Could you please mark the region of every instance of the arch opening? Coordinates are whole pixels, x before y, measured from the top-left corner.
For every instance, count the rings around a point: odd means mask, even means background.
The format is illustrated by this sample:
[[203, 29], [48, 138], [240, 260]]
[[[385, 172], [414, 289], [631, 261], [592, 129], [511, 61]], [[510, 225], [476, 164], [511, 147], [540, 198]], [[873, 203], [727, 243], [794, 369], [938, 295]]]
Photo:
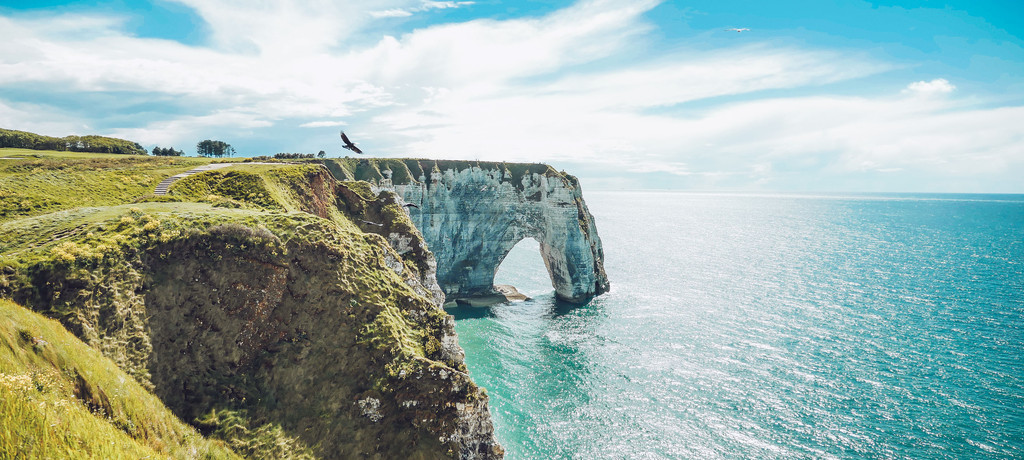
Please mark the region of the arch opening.
[[529, 297], [549, 293], [554, 290], [554, 285], [544, 261], [540, 248], [540, 243], [534, 238], [528, 237], [519, 241], [506, 254], [495, 270], [494, 283], [496, 287], [504, 285], [512, 286], [521, 293]]

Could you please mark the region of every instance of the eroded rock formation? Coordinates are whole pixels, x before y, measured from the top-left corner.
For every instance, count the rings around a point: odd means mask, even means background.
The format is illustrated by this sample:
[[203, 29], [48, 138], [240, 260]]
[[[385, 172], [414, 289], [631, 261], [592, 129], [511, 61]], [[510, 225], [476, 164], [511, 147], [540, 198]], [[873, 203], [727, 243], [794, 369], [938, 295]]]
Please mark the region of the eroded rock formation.
[[352, 163], [341, 160], [329, 166], [333, 172], [347, 178], [372, 181], [381, 189], [393, 190], [408, 203], [418, 206], [408, 208], [412, 219], [437, 259], [437, 281], [449, 300], [495, 294], [493, 282], [497, 268], [508, 253], [518, 242], [526, 238], [533, 238], [539, 242], [543, 258], [558, 298], [577, 303], [607, 291], [609, 284], [603, 264], [603, 251], [593, 217], [587, 208], [578, 182], [573, 176], [558, 172], [546, 165], [420, 160], [377, 160], [367, 159]]

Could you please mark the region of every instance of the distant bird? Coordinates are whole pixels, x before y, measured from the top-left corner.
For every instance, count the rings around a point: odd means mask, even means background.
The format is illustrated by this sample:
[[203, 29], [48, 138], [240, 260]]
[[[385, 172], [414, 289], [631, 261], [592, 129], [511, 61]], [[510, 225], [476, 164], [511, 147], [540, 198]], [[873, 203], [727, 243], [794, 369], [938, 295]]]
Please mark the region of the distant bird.
[[752, 29], [746, 28], [731, 28], [727, 29], [724, 30], [728, 31], [733, 31], [739, 33], [746, 32], [744, 31], [749, 31]]
[[361, 220], [363, 223], [380, 227], [383, 227], [383, 224], [379, 223], [371, 222], [372, 221]]
[[410, 203], [407, 203], [402, 206], [407, 207], [413, 207], [418, 209], [420, 208], [418, 205]]
[[340, 135], [341, 139], [345, 145], [344, 144], [343, 148], [351, 150], [358, 154], [364, 153], [353, 143], [349, 139], [342, 130]]

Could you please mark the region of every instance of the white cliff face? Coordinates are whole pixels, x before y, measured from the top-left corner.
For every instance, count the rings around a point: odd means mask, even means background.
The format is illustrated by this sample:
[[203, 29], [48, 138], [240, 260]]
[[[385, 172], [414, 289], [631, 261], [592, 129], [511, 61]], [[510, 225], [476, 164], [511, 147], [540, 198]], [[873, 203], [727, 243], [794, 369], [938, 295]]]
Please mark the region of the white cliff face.
[[603, 265], [603, 251], [594, 221], [585, 204], [577, 181], [571, 176], [559, 174], [551, 170], [545, 173], [524, 173], [517, 182], [509, 171], [495, 163], [461, 169], [432, 170], [429, 178], [422, 175], [406, 184], [391, 184], [391, 170], [385, 170], [379, 187], [394, 190], [405, 202], [419, 206], [408, 208], [413, 222], [422, 234], [437, 261], [437, 281], [449, 300], [494, 294], [493, 281], [497, 268], [510, 250], [522, 239], [532, 237], [540, 243], [541, 253], [558, 297], [569, 302], [580, 302], [607, 291], [609, 285]]

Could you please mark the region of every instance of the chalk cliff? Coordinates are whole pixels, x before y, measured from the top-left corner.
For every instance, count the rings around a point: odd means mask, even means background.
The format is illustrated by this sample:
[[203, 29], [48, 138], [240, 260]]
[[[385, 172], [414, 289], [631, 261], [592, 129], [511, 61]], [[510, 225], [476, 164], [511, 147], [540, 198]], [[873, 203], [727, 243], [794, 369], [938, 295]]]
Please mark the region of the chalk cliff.
[[496, 294], [493, 283], [497, 268], [508, 253], [518, 242], [531, 237], [540, 243], [541, 253], [557, 296], [564, 301], [581, 302], [610, 289], [603, 263], [603, 251], [594, 220], [587, 207], [576, 178], [545, 165], [485, 162], [370, 159], [343, 159], [329, 162], [328, 166], [334, 174], [344, 178], [371, 181], [381, 190], [394, 190], [408, 204], [410, 217], [436, 258], [438, 283], [449, 301]]

